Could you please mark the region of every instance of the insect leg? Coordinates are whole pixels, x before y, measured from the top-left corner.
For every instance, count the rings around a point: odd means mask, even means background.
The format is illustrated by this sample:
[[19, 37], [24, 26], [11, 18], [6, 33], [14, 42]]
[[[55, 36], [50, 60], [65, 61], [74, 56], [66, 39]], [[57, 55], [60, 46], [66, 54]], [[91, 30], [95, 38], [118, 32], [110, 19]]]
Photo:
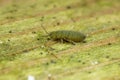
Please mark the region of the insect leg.
[[74, 45], [76, 45], [76, 42], [72, 41], [73, 40], [63, 39], [73, 44]]
[[65, 41], [62, 39], [60, 39], [60, 42], [63, 43]]

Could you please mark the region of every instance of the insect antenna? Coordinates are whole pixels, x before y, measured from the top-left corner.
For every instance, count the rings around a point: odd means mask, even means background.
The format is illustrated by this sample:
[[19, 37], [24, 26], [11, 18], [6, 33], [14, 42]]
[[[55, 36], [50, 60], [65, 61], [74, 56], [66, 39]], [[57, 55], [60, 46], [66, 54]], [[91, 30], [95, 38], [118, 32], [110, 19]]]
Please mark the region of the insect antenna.
[[41, 25], [42, 29], [44, 30], [46, 34], [49, 34], [42, 24]]
[[[46, 32], [45, 33], [49, 35], [49, 34], [42, 24], [41, 25], [42, 29]], [[62, 60], [55, 55], [56, 54], [51, 53], [51, 55], [58, 59], [62, 61]]]
[[50, 54], [53, 56], [57, 59], [61, 61], [62, 61], [59, 57], [52, 53]]

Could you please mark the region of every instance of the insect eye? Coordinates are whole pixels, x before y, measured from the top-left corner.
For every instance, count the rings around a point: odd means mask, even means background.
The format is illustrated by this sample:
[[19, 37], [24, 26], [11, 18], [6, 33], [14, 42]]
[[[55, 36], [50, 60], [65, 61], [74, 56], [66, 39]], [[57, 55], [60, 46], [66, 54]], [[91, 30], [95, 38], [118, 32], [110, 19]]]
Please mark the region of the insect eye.
[[50, 37], [48, 37], [47, 40], [50, 40]]

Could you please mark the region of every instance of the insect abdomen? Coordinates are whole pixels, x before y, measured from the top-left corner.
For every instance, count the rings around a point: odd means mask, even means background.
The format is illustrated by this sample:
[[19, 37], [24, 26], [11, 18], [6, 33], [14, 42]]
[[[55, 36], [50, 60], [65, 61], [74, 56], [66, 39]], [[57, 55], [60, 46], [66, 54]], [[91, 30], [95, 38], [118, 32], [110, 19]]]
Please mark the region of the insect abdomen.
[[76, 42], [80, 42], [84, 40], [86, 36], [83, 34], [79, 32], [73, 31], [61, 30], [59, 31], [54, 31], [49, 34], [52, 39], [55, 40], [63, 39], [63, 40], [67, 39], [65, 40], [70, 40]]

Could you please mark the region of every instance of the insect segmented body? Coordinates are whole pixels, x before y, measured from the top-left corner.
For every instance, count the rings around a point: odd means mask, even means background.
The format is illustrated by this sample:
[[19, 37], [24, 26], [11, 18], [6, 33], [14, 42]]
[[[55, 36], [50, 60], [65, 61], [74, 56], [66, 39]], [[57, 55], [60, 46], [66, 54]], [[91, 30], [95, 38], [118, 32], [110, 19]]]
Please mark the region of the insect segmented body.
[[59, 31], [54, 31], [49, 33], [50, 38], [54, 40], [63, 40], [76, 42], [80, 42], [84, 41], [84, 40], [86, 37], [84, 34], [79, 32], [67, 30], [57, 30]]

